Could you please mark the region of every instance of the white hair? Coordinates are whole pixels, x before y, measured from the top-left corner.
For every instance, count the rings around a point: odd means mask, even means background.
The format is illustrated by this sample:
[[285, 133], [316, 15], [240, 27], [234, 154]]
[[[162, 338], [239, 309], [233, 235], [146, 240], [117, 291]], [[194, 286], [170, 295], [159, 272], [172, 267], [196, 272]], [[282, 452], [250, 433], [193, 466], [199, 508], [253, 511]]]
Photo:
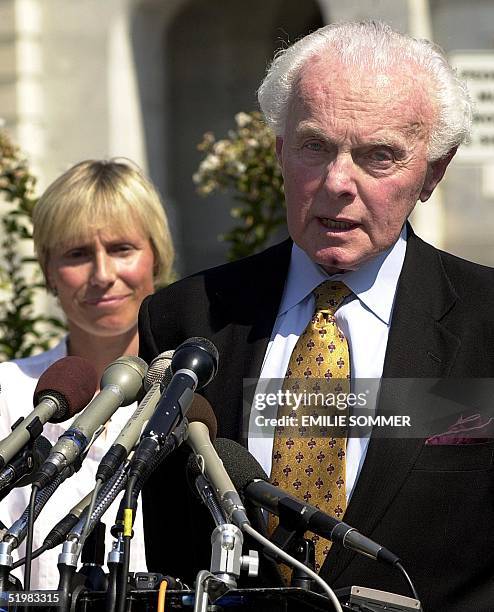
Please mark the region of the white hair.
[[430, 161], [444, 157], [449, 151], [469, 138], [472, 118], [472, 103], [465, 84], [459, 80], [441, 48], [425, 39], [417, 39], [394, 30], [384, 22], [378, 21], [336, 23], [323, 27], [301, 39], [291, 46], [277, 52], [258, 91], [258, 98], [261, 109], [268, 124], [277, 136], [283, 136], [291, 95], [301, 70], [309, 58], [326, 54], [330, 57], [335, 57], [345, 65], [387, 71], [392, 66], [408, 63], [422, 68], [425, 76], [431, 77], [427, 84], [432, 88], [433, 100], [437, 113], [435, 123], [429, 136], [428, 157]]

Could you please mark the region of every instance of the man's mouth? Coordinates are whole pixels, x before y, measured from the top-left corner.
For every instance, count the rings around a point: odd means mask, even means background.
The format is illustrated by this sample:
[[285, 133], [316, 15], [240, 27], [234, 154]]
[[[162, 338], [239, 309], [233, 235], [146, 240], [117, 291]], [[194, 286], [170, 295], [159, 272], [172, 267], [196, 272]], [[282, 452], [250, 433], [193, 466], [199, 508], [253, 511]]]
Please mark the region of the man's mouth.
[[357, 224], [351, 222], [343, 221], [338, 221], [326, 218], [320, 218], [320, 222], [328, 229], [347, 230], [352, 229]]

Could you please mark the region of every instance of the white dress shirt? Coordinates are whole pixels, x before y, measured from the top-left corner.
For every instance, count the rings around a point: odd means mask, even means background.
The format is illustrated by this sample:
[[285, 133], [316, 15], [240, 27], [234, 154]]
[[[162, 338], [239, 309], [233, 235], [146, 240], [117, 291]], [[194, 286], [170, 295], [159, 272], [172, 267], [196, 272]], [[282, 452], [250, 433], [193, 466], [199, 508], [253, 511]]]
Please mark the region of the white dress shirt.
[[[358, 270], [330, 276], [318, 265], [313, 262], [304, 251], [294, 244], [292, 250], [287, 278], [281, 303], [264, 359], [256, 392], [264, 388], [262, 381], [266, 379], [284, 379], [290, 358], [298, 339], [305, 329], [314, 312], [315, 302], [313, 291], [320, 284], [328, 279], [343, 281], [352, 291], [335, 313], [338, 326], [347, 338], [350, 353], [352, 385], [359, 384], [358, 379], [379, 379], [382, 375], [384, 360], [397, 285], [405, 257], [406, 247], [406, 226], [398, 239], [393, 246], [362, 266]], [[366, 455], [369, 438], [351, 435], [347, 442], [346, 469], [346, 487], [347, 501], [351, 496]], [[256, 429], [254, 418], [260, 413], [253, 407], [250, 413], [249, 428], [249, 450], [257, 459], [267, 474], [271, 473], [273, 436], [255, 435]]]
[[[105, 431], [95, 440], [84, 461], [80, 470], [58, 488], [43, 509], [35, 524], [33, 550], [41, 546], [44, 538], [54, 525], [70, 511], [72, 507], [94, 488], [96, 470], [101, 459], [136, 408], [136, 403], [129, 406], [119, 408], [108, 423]], [[10, 427], [19, 417], [28, 415], [33, 409], [33, 394], [39, 378], [49, 366], [66, 355], [66, 341], [64, 340], [54, 348], [39, 355], [0, 364], [0, 439], [4, 439], [10, 432]], [[57, 565], [58, 554], [62, 551], [60, 546], [44, 553], [32, 562], [31, 589], [57, 589], [59, 576]], [[20, 516], [28, 504], [31, 487], [15, 488], [0, 504], [0, 519], [8, 528]], [[146, 571], [141, 504], [139, 506], [135, 520], [131, 551], [131, 571]], [[119, 497], [101, 518], [106, 525], [105, 551], [105, 560], [114, 539], [110, 533], [110, 528], [114, 523], [120, 501]], [[59, 424], [46, 423], [42, 433], [53, 445], [70, 424], [70, 420]], [[23, 581], [23, 566], [12, 572]], [[23, 543], [18, 551], [23, 557], [25, 547]], [[14, 554], [14, 561], [19, 557]]]

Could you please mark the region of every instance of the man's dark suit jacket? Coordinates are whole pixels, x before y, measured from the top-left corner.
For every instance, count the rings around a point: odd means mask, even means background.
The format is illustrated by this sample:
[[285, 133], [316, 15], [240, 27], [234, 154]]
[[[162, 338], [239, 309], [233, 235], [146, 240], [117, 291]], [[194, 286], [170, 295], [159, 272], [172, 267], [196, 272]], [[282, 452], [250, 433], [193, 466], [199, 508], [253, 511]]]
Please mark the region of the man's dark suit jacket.
[[[494, 489], [493, 466], [494, 441], [455, 445], [424, 445], [424, 439], [371, 439], [364, 464], [343, 520], [399, 555], [415, 583], [426, 611], [479, 612], [494, 610]], [[139, 320], [140, 354], [148, 362], [160, 352], [174, 348], [188, 337], [201, 336], [211, 339], [219, 350], [220, 362], [217, 377], [203, 390], [218, 418], [218, 436], [241, 440], [242, 404], [242, 378], [258, 376], [279, 306], [290, 260], [291, 242], [286, 241], [257, 255], [185, 278], [144, 301]], [[405, 261], [399, 281], [382, 376], [391, 378], [486, 377], [494, 376], [494, 271], [441, 252], [420, 240], [410, 229]], [[144, 493], [144, 516], [149, 569], [192, 579], [199, 569], [209, 568], [209, 541], [212, 525], [203, 523], [202, 514], [187, 491], [180, 452], [169, 458], [152, 478]], [[334, 545], [320, 573], [334, 588], [359, 585], [410, 595], [399, 572]]]

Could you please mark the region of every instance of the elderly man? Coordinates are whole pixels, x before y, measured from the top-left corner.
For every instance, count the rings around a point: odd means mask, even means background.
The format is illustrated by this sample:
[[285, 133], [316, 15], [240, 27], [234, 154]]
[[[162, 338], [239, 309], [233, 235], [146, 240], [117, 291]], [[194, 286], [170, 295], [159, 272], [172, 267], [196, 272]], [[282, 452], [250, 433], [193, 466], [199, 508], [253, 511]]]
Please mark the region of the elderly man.
[[[203, 391], [217, 414], [220, 436], [245, 441], [276, 484], [316, 503], [398, 554], [414, 580], [426, 610], [479, 611], [493, 609], [491, 574], [494, 563], [494, 483], [491, 475], [494, 442], [427, 444], [424, 439], [354, 439], [338, 441], [335, 454], [326, 439], [317, 439], [318, 455], [310, 454], [305, 440], [289, 441], [278, 432], [268, 440], [256, 438], [242, 411], [242, 379], [295, 377], [396, 378], [491, 377], [494, 372], [494, 271], [441, 252], [417, 238], [406, 221], [418, 200], [425, 202], [440, 181], [457, 148], [468, 134], [471, 111], [468, 96], [439, 49], [427, 42], [414, 40], [378, 22], [332, 24], [311, 34], [277, 55], [259, 91], [260, 107], [277, 136], [276, 147], [285, 182], [288, 230], [292, 239], [252, 257], [194, 275], [171, 286], [144, 302], [140, 318], [141, 355], [147, 360], [191, 336], [208, 336], [221, 353], [218, 377]], [[200, 533], [195, 510], [180, 501], [183, 473], [173, 473], [178, 456], [162, 467], [147, 492], [148, 565], [187, 576], [207, 564], [208, 531]], [[409, 594], [399, 573], [334, 545], [330, 550], [315, 544], [321, 575], [336, 588], [355, 584]], [[161, 481], [177, 488], [176, 502], [166, 501], [170, 529], [160, 528], [162, 539], [155, 537], [164, 511], [156, 485]], [[332, 340], [317, 346], [318, 335]], [[337, 346], [338, 362], [330, 355]], [[195, 546], [185, 547], [189, 535]]]

